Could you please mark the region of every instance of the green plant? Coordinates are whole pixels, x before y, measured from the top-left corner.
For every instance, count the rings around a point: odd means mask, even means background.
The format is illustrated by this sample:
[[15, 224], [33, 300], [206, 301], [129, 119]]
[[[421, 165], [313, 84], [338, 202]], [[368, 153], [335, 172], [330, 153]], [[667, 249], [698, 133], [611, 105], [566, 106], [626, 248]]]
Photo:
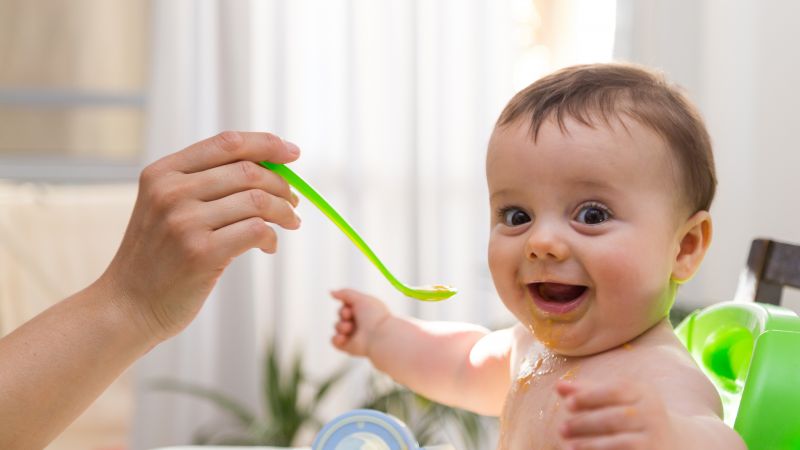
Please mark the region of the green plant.
[[[486, 422], [495, 420], [471, 412], [441, 404], [428, 399], [392, 382], [388, 386], [378, 378], [373, 377], [370, 396], [361, 408], [378, 410], [394, 416], [406, 423], [414, 436], [421, 445], [433, 445], [445, 443], [455, 444], [457, 448], [468, 448], [473, 449], [486, 447], [482, 444], [486, 437]], [[449, 436], [447, 430], [451, 427], [458, 433], [457, 437]], [[461, 444], [452, 440], [462, 440]]]
[[[318, 429], [323, 425], [316, 415], [319, 406], [330, 390], [342, 377], [346, 371], [340, 370], [318, 383], [314, 383], [309, 380], [302, 365], [302, 353], [298, 352], [293, 356], [290, 369], [285, 370], [281, 367], [275, 345], [269, 343], [264, 359], [262, 395], [264, 414], [259, 416], [233, 398], [213, 389], [186, 382], [170, 379], [159, 379], [150, 384], [151, 389], [184, 393], [210, 401], [230, 416], [233, 422], [225, 426], [215, 425], [211, 428], [198, 430], [193, 437], [193, 445], [249, 445], [292, 446], [301, 428], [308, 426]], [[312, 387], [313, 393], [310, 399], [301, 395], [301, 390]]]
[[[302, 362], [302, 352], [294, 354], [289, 369], [282, 368], [274, 344], [269, 344], [264, 358], [262, 392], [263, 416], [259, 416], [233, 398], [217, 390], [173, 379], [160, 379], [150, 383], [151, 389], [188, 394], [211, 402], [225, 412], [233, 420], [226, 424], [217, 424], [199, 429], [193, 437], [193, 445], [255, 445], [288, 447], [296, 444], [299, 431], [305, 427], [314, 432], [318, 431], [324, 423], [317, 417], [319, 406], [334, 385], [341, 380], [347, 370], [341, 369], [316, 384], [307, 378]], [[359, 408], [375, 409], [392, 415], [406, 423], [419, 442], [426, 445], [451, 441], [445, 431], [451, 427], [457, 431], [466, 448], [480, 448], [485, 435], [483, 423], [486, 419], [473, 413], [439, 404], [416, 394], [384, 377], [373, 376], [369, 383], [368, 398]], [[301, 390], [312, 390], [311, 397], [301, 395]]]

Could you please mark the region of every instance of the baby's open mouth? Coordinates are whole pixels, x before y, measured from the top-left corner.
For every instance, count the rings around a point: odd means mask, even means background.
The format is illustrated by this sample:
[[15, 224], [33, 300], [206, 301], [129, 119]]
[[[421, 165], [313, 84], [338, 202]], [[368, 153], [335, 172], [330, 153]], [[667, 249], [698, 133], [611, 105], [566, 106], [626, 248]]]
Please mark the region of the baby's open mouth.
[[531, 293], [535, 299], [548, 302], [565, 303], [572, 301], [580, 297], [586, 290], [586, 286], [555, 283], [533, 283], [528, 286]]
[[556, 283], [530, 283], [528, 288], [534, 303], [539, 310], [552, 315], [560, 316], [568, 313], [576, 309], [583, 304], [586, 298], [587, 286]]

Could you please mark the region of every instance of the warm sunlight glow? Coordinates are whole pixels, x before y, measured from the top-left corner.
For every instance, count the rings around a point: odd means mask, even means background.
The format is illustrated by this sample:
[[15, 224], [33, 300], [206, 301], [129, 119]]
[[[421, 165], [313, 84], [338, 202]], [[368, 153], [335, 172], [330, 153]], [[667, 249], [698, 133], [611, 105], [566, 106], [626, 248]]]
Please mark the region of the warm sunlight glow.
[[514, 87], [520, 89], [529, 84], [534, 80], [557, 68], [573, 64], [610, 61], [613, 55], [616, 15], [616, 0], [515, 0], [512, 9], [516, 26], [515, 39], [518, 53], [514, 68]]

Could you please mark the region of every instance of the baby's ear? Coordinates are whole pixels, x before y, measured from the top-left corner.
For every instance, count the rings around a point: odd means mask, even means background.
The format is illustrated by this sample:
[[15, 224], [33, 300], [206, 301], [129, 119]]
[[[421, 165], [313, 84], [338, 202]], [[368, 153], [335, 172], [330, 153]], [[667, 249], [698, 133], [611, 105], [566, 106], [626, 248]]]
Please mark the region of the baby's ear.
[[694, 275], [703, 259], [710, 244], [712, 236], [712, 224], [710, 214], [706, 211], [699, 211], [689, 218], [683, 225], [680, 230], [678, 251], [675, 259], [671, 278], [678, 283], [682, 283], [687, 281]]

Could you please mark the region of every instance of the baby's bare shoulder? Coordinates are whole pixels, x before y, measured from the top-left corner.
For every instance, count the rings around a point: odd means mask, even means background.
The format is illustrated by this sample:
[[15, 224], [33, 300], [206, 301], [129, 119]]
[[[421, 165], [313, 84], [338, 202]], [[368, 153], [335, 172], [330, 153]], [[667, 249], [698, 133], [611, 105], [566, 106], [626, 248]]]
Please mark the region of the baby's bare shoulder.
[[[719, 394], [713, 384], [697, 365], [683, 345], [679, 344], [672, 348], [663, 348], [657, 353], [664, 356], [660, 359], [662, 367], [656, 369], [650, 368], [648, 372], [652, 374], [654, 387], [661, 393], [667, 407], [675, 413], [687, 415], [714, 415], [722, 418], [722, 404]], [[659, 363], [651, 358], [651, 362], [655, 365]]]
[[712, 415], [721, 416], [722, 412], [721, 400], [714, 386], [697, 365], [683, 345], [677, 339], [652, 341], [627, 344], [604, 355], [606, 361], [595, 361], [603, 365], [597, 369], [607, 372], [606, 375], [640, 383], [660, 393], [668, 409], [676, 413], [686, 415]]

